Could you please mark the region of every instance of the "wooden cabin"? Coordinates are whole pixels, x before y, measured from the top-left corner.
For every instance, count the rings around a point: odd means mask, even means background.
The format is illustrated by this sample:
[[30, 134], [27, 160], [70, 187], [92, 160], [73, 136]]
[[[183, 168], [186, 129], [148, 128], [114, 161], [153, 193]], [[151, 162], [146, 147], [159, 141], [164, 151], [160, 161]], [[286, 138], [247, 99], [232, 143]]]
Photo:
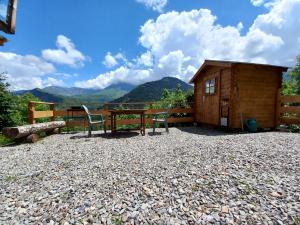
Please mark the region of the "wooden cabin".
[[252, 118], [256, 118], [258, 128], [276, 128], [276, 112], [278, 91], [281, 87], [282, 81], [282, 74], [287, 71], [287, 67], [239, 62], [223, 61], [206, 60], [191, 80], [190, 83], [194, 83], [195, 117], [195, 122], [203, 124], [207, 124], [215, 126], [224, 126], [233, 129], [238, 129], [243, 128], [245, 120]]

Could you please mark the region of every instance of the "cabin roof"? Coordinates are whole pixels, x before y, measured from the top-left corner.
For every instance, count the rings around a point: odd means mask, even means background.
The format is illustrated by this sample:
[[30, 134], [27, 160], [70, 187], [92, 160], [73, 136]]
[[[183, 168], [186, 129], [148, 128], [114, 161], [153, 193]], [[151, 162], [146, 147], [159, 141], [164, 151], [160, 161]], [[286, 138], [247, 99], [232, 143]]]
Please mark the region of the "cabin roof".
[[280, 69], [284, 72], [286, 72], [288, 69], [288, 67], [279, 66], [275, 65], [265, 64], [261, 64], [245, 62], [231, 61], [210, 60], [205, 60], [201, 67], [200, 68], [193, 77], [190, 81], [190, 83], [193, 83], [194, 81], [207, 66], [212, 66], [223, 67], [227, 68], [226, 67], [230, 68], [233, 65], [239, 64], [248, 65], [261, 66], [265, 67], [276, 68]]

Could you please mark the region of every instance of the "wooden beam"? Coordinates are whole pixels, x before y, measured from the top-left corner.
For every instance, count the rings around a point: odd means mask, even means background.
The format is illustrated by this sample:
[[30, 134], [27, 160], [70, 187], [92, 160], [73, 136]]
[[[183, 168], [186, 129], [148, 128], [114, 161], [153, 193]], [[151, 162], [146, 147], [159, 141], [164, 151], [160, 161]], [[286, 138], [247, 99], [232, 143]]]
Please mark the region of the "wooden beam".
[[34, 119], [41, 118], [53, 117], [54, 116], [54, 112], [52, 111], [33, 111], [33, 115]]
[[17, 0], [10, 0], [8, 8], [8, 25], [9, 33], [11, 34], [15, 34], [16, 20], [17, 3]]
[[11, 34], [15, 34], [16, 20], [17, 1], [18, 0], [9, 0], [8, 6], [7, 15], [6, 21], [0, 21], [0, 30], [1, 30], [6, 33]]
[[57, 103], [44, 102], [34, 101], [30, 101], [30, 103], [34, 104], [32, 105], [37, 104], [43, 104], [50, 105], [54, 105]]
[[296, 95], [294, 96], [281, 96], [280, 101], [282, 101], [280, 102], [284, 104], [291, 103], [300, 103], [300, 95]]
[[300, 116], [300, 106], [284, 106], [280, 108], [280, 113], [286, 113], [295, 114], [299, 114]]
[[292, 124], [296, 125], [300, 125], [300, 118], [292, 117], [288, 118], [290, 117], [282, 117], [280, 122], [282, 123], [280, 124], [294, 125]]
[[8, 40], [6, 38], [0, 35], [0, 46], [3, 46], [5, 42], [6, 43]]

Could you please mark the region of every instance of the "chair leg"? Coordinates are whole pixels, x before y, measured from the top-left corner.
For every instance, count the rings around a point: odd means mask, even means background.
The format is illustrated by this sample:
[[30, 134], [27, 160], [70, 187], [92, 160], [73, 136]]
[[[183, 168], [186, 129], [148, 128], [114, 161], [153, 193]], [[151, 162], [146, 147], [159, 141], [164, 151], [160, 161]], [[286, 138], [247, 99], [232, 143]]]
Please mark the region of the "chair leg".
[[168, 124], [166, 120], [165, 123], [166, 132], [169, 133]]
[[103, 125], [104, 132], [106, 135], [107, 130], [106, 129], [106, 121]]
[[91, 137], [92, 127], [92, 125], [89, 125], [88, 136], [89, 137]]

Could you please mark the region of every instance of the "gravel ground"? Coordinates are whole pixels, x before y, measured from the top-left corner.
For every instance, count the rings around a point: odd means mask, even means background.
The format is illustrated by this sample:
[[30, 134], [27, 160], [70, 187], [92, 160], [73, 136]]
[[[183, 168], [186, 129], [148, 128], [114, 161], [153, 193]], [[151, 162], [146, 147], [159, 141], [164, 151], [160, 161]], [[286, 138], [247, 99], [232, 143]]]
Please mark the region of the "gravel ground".
[[121, 134], [116, 137], [106, 136], [98, 134], [91, 138], [86, 138], [83, 133], [54, 135], [46, 138], [35, 144], [27, 144], [0, 148], [0, 224], [127, 224], [294, 224], [300, 224], [300, 134], [273, 132], [250, 134], [227, 134], [216, 131], [192, 127], [183, 129], [171, 128], [169, 134], [163, 133], [152, 136], [150, 132], [144, 137], [134, 133]]

